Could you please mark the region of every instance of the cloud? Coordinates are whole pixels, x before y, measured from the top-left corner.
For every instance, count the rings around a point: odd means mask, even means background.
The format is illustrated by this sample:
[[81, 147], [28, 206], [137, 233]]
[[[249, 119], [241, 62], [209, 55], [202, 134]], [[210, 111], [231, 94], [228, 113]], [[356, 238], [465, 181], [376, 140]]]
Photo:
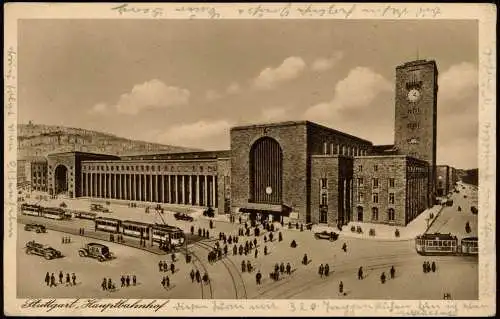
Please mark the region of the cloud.
[[302, 58], [298, 57], [289, 57], [284, 60], [282, 64], [276, 68], [269, 67], [261, 71], [258, 77], [254, 79], [254, 84], [257, 88], [262, 89], [269, 89], [274, 88], [277, 84], [297, 78], [306, 68], [306, 64]]
[[189, 90], [172, 86], [168, 86], [159, 80], [155, 79], [143, 83], [135, 85], [130, 92], [121, 95], [117, 103], [113, 107], [117, 112], [132, 115], [137, 114], [145, 109], [152, 108], [167, 108], [172, 106], [187, 105], [189, 102], [190, 94]]
[[343, 53], [338, 51], [331, 56], [327, 58], [319, 58], [312, 62], [311, 69], [314, 71], [322, 72], [330, 69], [338, 63], [343, 57]]
[[199, 148], [208, 150], [229, 149], [229, 131], [231, 124], [225, 120], [208, 121], [202, 120], [193, 123], [183, 124], [173, 126], [157, 136], [156, 140], [160, 143], [175, 145], [181, 145], [187, 147]]
[[266, 108], [262, 110], [262, 114], [261, 115], [262, 121], [267, 122], [277, 122], [286, 120], [288, 118], [288, 114], [286, 108], [280, 107], [272, 107], [270, 108]]
[[90, 113], [93, 114], [101, 114], [107, 112], [109, 109], [108, 105], [105, 103], [101, 103], [103, 102], [96, 104], [90, 109]]
[[390, 92], [392, 89], [392, 84], [381, 75], [368, 68], [362, 67], [357, 67], [350, 70], [347, 76], [336, 84], [334, 91], [334, 96], [332, 100], [328, 102], [323, 102], [315, 105], [306, 110], [305, 116], [314, 120], [327, 120], [342, 110], [351, 109], [360, 109], [373, 107], [372, 103], [379, 94], [385, 92]]
[[445, 103], [451, 101], [459, 101], [474, 94], [478, 87], [478, 70], [476, 65], [468, 62], [463, 62], [458, 64], [453, 65], [448, 69], [439, 75], [439, 88], [438, 97], [439, 101]]
[[207, 90], [205, 96], [205, 98], [209, 101], [213, 101], [218, 99], [222, 97], [223, 96], [216, 91], [214, 90]]
[[241, 90], [241, 89], [238, 83], [234, 82], [227, 87], [226, 92], [228, 94], [236, 94], [240, 92]]

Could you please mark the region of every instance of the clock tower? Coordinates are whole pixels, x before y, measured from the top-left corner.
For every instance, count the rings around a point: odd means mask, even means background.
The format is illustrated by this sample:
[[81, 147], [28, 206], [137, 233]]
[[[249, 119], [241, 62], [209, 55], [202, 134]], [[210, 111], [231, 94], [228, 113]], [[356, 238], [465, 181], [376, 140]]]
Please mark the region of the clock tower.
[[430, 170], [429, 174], [430, 190], [433, 194], [435, 190], [436, 160], [437, 114], [438, 71], [436, 61], [418, 60], [399, 65], [396, 69], [395, 114], [395, 145], [401, 154], [405, 154], [428, 162]]

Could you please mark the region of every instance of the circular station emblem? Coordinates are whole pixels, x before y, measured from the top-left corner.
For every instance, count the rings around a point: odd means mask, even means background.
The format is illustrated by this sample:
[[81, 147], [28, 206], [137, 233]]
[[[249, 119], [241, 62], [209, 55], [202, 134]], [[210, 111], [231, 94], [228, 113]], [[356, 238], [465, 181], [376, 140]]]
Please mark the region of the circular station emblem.
[[269, 185], [267, 188], [266, 186], [266, 194], [270, 195], [271, 193], [272, 195], [272, 189]]

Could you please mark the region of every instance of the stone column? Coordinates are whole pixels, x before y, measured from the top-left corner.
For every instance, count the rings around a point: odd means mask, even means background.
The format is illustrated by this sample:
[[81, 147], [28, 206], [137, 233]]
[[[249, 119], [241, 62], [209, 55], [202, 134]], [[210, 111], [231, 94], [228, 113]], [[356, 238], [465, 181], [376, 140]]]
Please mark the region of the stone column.
[[153, 181], [153, 176], [154, 175], [150, 174], [149, 185], [150, 194], [149, 195], [150, 202], [153, 202], [153, 184], [152, 179]]
[[161, 198], [161, 202], [164, 203], [165, 203], [165, 175], [160, 175], [160, 182], [162, 186]]
[[215, 175], [212, 175], [212, 205], [214, 208], [215, 210], [216, 200], [216, 190], [215, 181], [216, 183], [215, 179]]
[[181, 196], [182, 204], [185, 204], [185, 176], [183, 175], [181, 175]]
[[189, 205], [192, 205], [193, 204], [192, 199], [192, 175], [189, 175], [189, 184], [188, 182], [189, 186]]
[[141, 172], [139, 175], [138, 173], [138, 180], [139, 194], [138, 199], [139, 197], [139, 201], [142, 201], [142, 176], [143, 176]]
[[154, 198], [155, 202], [160, 202], [158, 194], [158, 175], [154, 175], [155, 177], [155, 181], [154, 194]]
[[195, 204], [198, 206], [200, 206], [200, 175], [196, 175], [196, 196], [195, 200], [196, 200]]
[[131, 199], [135, 201], [136, 199], [136, 185], [137, 187], [136, 178], [136, 174], [134, 173], [132, 174], [131, 175], [131, 180], [132, 178], [131, 182], [132, 192], [132, 197]]
[[178, 185], [178, 175], [174, 175], [174, 187], [175, 204], [178, 204], [179, 202]]
[[167, 174], [168, 189], [167, 199], [168, 197], [168, 203], [172, 203], [172, 190], [171, 175], [169, 174], [168, 176]]
[[204, 175], [204, 206], [208, 206], [208, 180], [207, 175]]

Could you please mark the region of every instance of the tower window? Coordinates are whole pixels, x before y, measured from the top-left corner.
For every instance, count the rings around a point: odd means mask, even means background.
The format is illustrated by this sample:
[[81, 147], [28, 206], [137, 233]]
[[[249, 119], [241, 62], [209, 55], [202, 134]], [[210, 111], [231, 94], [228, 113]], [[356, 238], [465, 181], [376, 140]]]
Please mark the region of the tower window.
[[325, 193], [324, 192], [321, 196], [321, 205], [326, 206], [328, 201], [327, 200], [327, 194]]

